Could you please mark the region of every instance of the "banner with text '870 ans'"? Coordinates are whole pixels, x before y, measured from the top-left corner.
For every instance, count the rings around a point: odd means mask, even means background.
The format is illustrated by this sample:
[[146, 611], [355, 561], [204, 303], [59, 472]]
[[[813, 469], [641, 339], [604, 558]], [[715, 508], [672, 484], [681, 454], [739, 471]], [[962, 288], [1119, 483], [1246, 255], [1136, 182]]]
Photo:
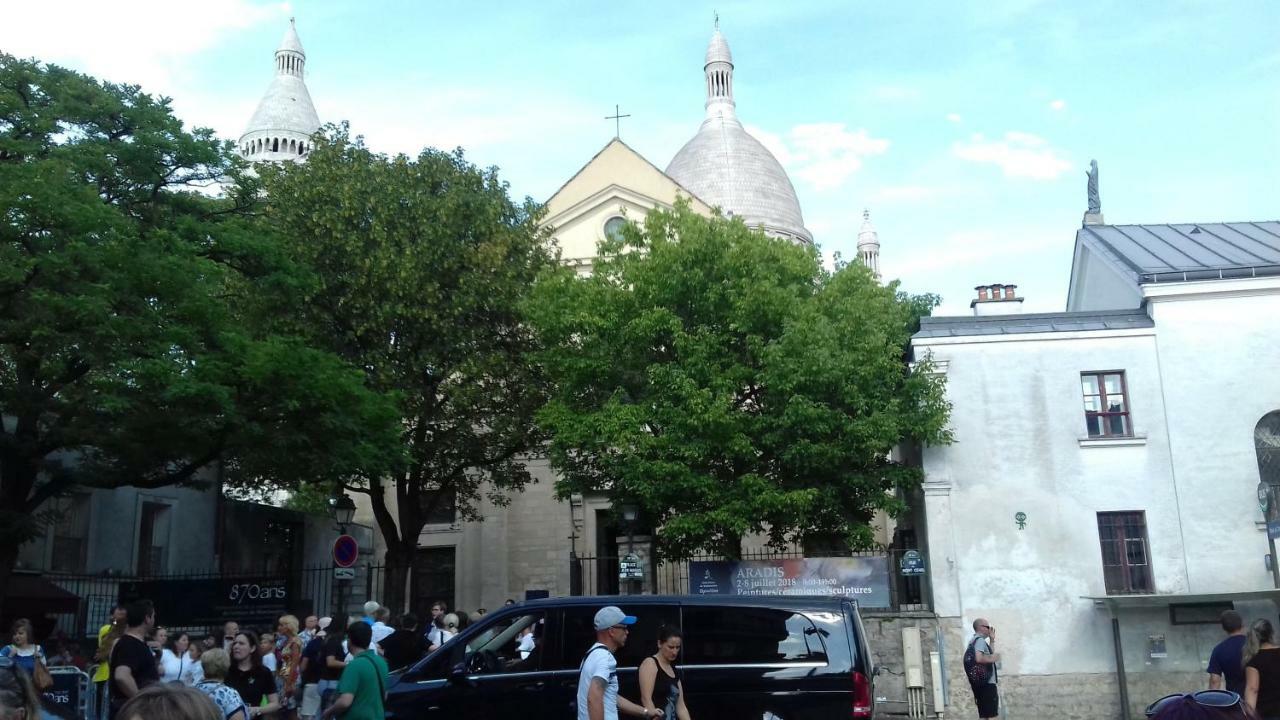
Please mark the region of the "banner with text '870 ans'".
[[192, 578], [162, 579], [122, 583], [120, 589], [121, 603], [143, 598], [152, 600], [155, 606], [158, 624], [174, 627], [208, 627], [219, 626], [231, 619], [246, 627], [262, 626], [274, 630], [276, 620], [292, 608], [286, 578], [264, 576], [244, 578]]
[[744, 596], [771, 595], [821, 595], [845, 597], [858, 602], [861, 607], [889, 607], [891, 603], [888, 558], [883, 556], [851, 557], [728, 561], [693, 561], [689, 563], [689, 594], [724, 594]]

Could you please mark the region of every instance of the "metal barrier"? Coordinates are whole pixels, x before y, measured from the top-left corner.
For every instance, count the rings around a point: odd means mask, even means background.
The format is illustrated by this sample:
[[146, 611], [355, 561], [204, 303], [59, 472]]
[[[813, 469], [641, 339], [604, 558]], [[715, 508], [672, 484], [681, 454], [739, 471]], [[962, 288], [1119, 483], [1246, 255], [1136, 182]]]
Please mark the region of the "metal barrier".
[[52, 716], [65, 720], [88, 720], [94, 717], [94, 699], [89, 674], [73, 666], [51, 666], [48, 670], [53, 680], [53, 686], [41, 694], [41, 702], [43, 709]]

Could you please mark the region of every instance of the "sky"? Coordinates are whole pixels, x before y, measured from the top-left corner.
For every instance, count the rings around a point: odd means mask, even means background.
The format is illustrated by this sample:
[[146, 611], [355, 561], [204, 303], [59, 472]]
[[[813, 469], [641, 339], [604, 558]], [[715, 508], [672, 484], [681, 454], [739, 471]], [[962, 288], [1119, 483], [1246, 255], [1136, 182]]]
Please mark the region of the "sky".
[[853, 259], [864, 207], [880, 233], [882, 274], [910, 291], [941, 294], [940, 314], [967, 314], [976, 284], [1017, 283], [1028, 312], [1063, 311], [1075, 233], [1086, 206], [1086, 173], [1091, 157], [1099, 161], [1102, 210], [1111, 224], [1277, 220], [1280, 213], [1280, 3], [1275, 0], [1002, 1], [886, 3], [860, 0], [623, 2], [381, 2], [214, 0], [65, 1], [56, 3], [7, 3], [0, 29], [0, 51], [55, 63], [169, 97], [183, 121], [237, 139], [273, 76], [273, 54], [292, 15], [307, 53], [306, 81], [322, 122], [348, 122], [378, 152], [414, 154], [424, 147], [463, 148], [475, 164], [499, 167], [514, 196], [544, 201], [614, 136], [614, 104], [622, 108], [621, 138], [662, 169], [697, 129], [704, 113], [703, 59], [716, 14], [734, 55], [737, 116], [784, 164], [794, 183], [807, 225], [828, 261], [837, 253]]

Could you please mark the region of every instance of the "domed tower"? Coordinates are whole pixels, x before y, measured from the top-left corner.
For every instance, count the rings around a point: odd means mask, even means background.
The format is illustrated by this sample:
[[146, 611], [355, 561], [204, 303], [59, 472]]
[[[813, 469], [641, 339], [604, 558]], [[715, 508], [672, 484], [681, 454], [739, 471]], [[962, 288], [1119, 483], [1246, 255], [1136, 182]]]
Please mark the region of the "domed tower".
[[873, 272], [876, 278], [880, 278], [879, 255], [880, 245], [877, 232], [869, 218], [869, 210], [864, 210], [862, 225], [857, 237], [857, 249], [859, 261]]
[[289, 27], [275, 54], [275, 75], [238, 143], [239, 153], [246, 159], [252, 161], [302, 161], [311, 150], [311, 137], [321, 126], [304, 81], [304, 71], [306, 56], [291, 18]]
[[706, 83], [706, 116], [694, 137], [678, 152], [666, 169], [666, 174], [710, 205], [721, 207], [726, 214], [742, 218], [750, 227], [762, 227], [766, 233], [798, 242], [812, 243], [812, 235], [804, 226], [801, 210], [793, 185], [780, 163], [760, 142], [746, 131], [737, 117], [733, 89], [734, 65], [728, 43], [720, 32], [717, 24], [707, 51], [704, 68]]

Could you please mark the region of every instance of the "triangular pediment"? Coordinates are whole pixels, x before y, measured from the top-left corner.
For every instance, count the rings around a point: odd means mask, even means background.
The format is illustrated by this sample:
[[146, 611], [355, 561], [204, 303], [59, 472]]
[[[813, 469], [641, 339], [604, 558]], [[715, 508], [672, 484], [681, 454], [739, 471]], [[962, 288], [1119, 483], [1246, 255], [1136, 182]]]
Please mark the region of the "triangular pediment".
[[615, 138], [598, 153], [547, 201], [544, 225], [553, 228], [553, 236], [561, 251], [563, 260], [576, 265], [589, 265], [604, 234], [604, 224], [613, 217], [621, 216], [634, 221], [641, 220], [648, 211], [656, 208], [671, 209], [680, 197], [686, 199], [697, 213], [712, 214], [709, 206], [673, 180], [622, 141]]
[[640, 196], [650, 197], [657, 205], [673, 206], [678, 196], [689, 198], [696, 208], [709, 212], [711, 208], [668, 176], [620, 139], [614, 138], [553, 195], [546, 203], [549, 220], [596, 194], [602, 189], [612, 185], [625, 188]]

